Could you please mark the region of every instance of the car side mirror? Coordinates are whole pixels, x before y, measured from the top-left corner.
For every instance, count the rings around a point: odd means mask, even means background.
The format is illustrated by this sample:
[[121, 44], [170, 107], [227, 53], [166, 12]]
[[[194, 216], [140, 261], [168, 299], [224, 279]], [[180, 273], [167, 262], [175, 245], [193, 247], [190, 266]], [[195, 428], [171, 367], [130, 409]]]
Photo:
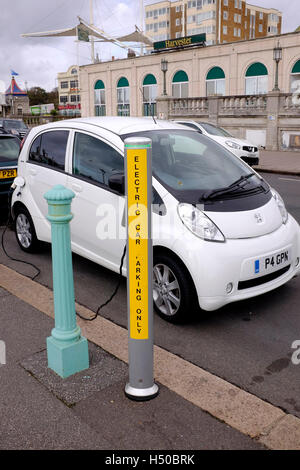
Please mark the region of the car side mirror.
[[125, 194], [125, 177], [124, 173], [117, 173], [112, 175], [111, 175], [108, 180], [108, 184], [109, 188], [123, 195]]

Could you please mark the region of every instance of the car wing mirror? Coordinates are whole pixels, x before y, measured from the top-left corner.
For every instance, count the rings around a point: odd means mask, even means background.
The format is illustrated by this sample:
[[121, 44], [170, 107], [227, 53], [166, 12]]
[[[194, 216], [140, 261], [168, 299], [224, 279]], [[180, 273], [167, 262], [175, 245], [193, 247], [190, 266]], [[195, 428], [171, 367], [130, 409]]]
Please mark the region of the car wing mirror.
[[125, 194], [125, 176], [123, 172], [119, 172], [121, 173], [112, 174], [109, 178], [108, 180], [108, 184], [109, 188], [123, 195]]

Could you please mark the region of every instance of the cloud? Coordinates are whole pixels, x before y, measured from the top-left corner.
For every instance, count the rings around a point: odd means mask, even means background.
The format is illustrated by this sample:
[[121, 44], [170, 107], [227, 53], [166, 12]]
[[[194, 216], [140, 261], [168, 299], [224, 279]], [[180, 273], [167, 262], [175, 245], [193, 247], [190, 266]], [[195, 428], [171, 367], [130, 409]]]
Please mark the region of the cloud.
[[[17, 80], [19, 85], [24, 88], [27, 81], [27, 87], [40, 86], [50, 91], [55, 85], [57, 73], [66, 71], [69, 66], [77, 63], [77, 47], [73, 38], [21, 38], [21, 33], [52, 30], [72, 27], [77, 24], [77, 14], [89, 21], [89, 0], [52, 0], [48, 3], [44, 0], [0, 0], [1, 11], [0, 20], [0, 80], [4, 80], [7, 88], [10, 81], [10, 68], [19, 73]], [[125, 35], [134, 30], [134, 25], [139, 25], [140, 19], [139, 8], [140, 0], [93, 0], [94, 6], [94, 24], [113, 36]], [[283, 11], [284, 19], [284, 32], [293, 31], [300, 23], [296, 14], [299, 0], [290, 0], [284, 3], [280, 0], [251, 0], [250, 3], [256, 3], [262, 6], [276, 8]], [[122, 57], [126, 56], [126, 51], [111, 44], [102, 44], [95, 42], [95, 49], [99, 54], [101, 60], [109, 60], [111, 56]], [[90, 48], [88, 43], [80, 43], [78, 48], [80, 65], [90, 63]]]

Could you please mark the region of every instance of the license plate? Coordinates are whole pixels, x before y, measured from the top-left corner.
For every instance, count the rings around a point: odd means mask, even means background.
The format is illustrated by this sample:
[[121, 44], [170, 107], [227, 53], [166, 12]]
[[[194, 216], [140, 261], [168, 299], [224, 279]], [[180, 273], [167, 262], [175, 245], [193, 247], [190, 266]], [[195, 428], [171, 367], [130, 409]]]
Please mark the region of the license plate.
[[290, 260], [291, 258], [289, 249], [287, 249], [282, 251], [260, 258], [254, 261], [254, 273], [259, 274], [266, 273], [278, 270], [290, 264]]
[[13, 178], [15, 178], [17, 175], [17, 170], [15, 169], [8, 169], [4, 170], [0, 170], [0, 179]]

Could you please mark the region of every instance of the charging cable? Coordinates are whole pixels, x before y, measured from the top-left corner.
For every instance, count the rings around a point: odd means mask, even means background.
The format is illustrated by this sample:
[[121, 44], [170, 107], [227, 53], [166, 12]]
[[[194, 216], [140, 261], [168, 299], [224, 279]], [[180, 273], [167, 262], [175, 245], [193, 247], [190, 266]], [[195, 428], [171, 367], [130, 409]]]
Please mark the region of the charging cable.
[[114, 291], [108, 300], [99, 306], [94, 316], [88, 318], [83, 316], [77, 312], [76, 311], [77, 316], [86, 321], [92, 321], [96, 319], [103, 307], [104, 307], [110, 303], [117, 293], [121, 284], [122, 276], [122, 270], [125, 256], [126, 252], [126, 245], [125, 245], [121, 259], [121, 261], [119, 271], [119, 276], [117, 284]]
[[5, 247], [4, 242], [4, 237], [12, 219], [11, 210], [11, 201], [13, 192], [15, 188], [11, 187], [8, 194], [8, 216], [7, 221], [1, 236], [1, 244], [3, 251], [7, 257], [11, 260], [16, 262], [25, 264], [30, 266], [34, 268], [37, 272], [33, 277], [26, 275], [25, 276], [30, 278], [31, 280], [35, 280], [40, 273], [41, 272], [39, 268], [32, 263], [28, 262], [27, 261], [14, 258], [10, 255], [8, 253]]
[[[5, 226], [1, 236], [1, 245], [4, 253], [10, 260], [28, 265], [32, 267], [38, 272], [32, 277], [25, 275], [32, 280], [34, 280], [38, 277], [41, 272], [37, 266], [32, 263], [12, 257], [7, 251], [4, 244], [4, 237], [12, 219], [11, 212], [11, 203], [12, 195], [14, 190], [17, 186], [10, 188], [8, 195], [8, 218]], [[84, 317], [77, 312], [76, 311], [77, 316], [86, 321], [92, 321], [96, 319], [102, 309], [103, 308], [110, 303], [117, 293], [121, 284], [122, 276], [122, 270], [124, 262], [126, 251], [126, 246], [125, 244], [121, 260], [119, 271], [119, 276], [117, 284], [112, 294], [108, 300], [99, 306], [94, 316], [88, 318]]]

